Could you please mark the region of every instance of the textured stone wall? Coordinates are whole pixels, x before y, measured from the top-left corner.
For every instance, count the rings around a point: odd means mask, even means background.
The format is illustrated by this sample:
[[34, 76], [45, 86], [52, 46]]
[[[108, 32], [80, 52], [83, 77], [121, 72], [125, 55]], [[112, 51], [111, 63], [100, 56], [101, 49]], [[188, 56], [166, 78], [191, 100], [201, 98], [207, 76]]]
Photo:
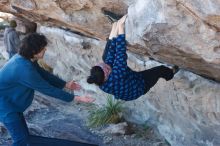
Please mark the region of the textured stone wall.
[[126, 22], [126, 35], [129, 45], [129, 66], [135, 70], [143, 70], [159, 64], [148, 60], [149, 55], [159, 61], [178, 65], [184, 69], [179, 72], [172, 81], [168, 82], [162, 79], [144, 96], [134, 101], [125, 103], [125, 114], [127, 120], [139, 123], [150, 123], [154, 125], [166, 139], [170, 142], [172, 146], [219, 146], [220, 142], [218, 138], [220, 135], [219, 131], [220, 117], [219, 113], [220, 103], [219, 99], [220, 91], [219, 83], [214, 82], [197, 75], [198, 74], [220, 81], [220, 77], [219, 73], [220, 69], [219, 55], [220, 37], [220, 0], [165, 0], [108, 0], [104, 1], [100, 0], [67, 0], [63, 1], [41, 0], [5, 0], [0, 2], [0, 10], [12, 13], [21, 18], [25, 18], [38, 23], [38, 32], [44, 33], [50, 41], [45, 59], [50, 65], [54, 67], [54, 72], [66, 80], [74, 79], [82, 85], [84, 90], [77, 94], [90, 94], [97, 98], [96, 104], [104, 104], [105, 94], [96, 87], [86, 83], [86, 78], [89, 72], [90, 67], [101, 61], [102, 52], [105, 44], [105, 40], [110, 30], [111, 24], [104, 12], [111, 12], [117, 16], [121, 16], [128, 12], [128, 18]]
[[203, 1], [197, 0], [167, 0], [165, 1], [161, 0], [149, 1], [139, 0], [128, 8], [128, 14], [129, 16], [127, 26], [128, 39], [130, 43], [139, 47], [155, 58], [159, 60], [175, 64], [188, 69], [198, 74], [219, 80], [219, 76], [218, 72], [220, 71], [219, 60], [220, 32], [219, 34], [220, 28], [220, 0], [207, 0]]
[[132, 47], [130, 49], [134, 52], [138, 53], [141, 55], [149, 55], [154, 58], [161, 61], [173, 64], [175, 64], [201, 75], [220, 81], [220, 75], [217, 73], [220, 71], [219, 62], [219, 49], [220, 44], [219, 40], [220, 36], [220, 18], [219, 14], [220, 8], [220, 0], [206, 0], [202, 1], [198, 0], [190, 1], [192, 0], [153, 0], [108, 0], [104, 1], [100, 0], [67, 0], [63, 1], [59, 0], [5, 0], [0, 2], [0, 10], [3, 11], [12, 13], [17, 16], [25, 18], [46, 25], [61, 27], [73, 31], [78, 34], [91, 38], [95, 38], [103, 40], [107, 37], [110, 30], [111, 24], [105, 12], [109, 12], [113, 15], [119, 17], [127, 13], [128, 13], [128, 17], [126, 29], [128, 41]]

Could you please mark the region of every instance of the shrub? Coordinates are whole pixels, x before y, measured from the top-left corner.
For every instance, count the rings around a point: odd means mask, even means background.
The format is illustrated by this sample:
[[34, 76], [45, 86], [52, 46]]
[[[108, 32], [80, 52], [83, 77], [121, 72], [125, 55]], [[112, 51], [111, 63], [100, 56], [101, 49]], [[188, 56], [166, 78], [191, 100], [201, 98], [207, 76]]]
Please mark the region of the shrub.
[[119, 101], [115, 99], [114, 100], [112, 96], [108, 96], [106, 105], [98, 109], [97, 108], [93, 111], [91, 111], [90, 115], [88, 121], [89, 119], [89, 126], [96, 127], [104, 125], [104, 124], [117, 123], [121, 121], [121, 117], [120, 114], [122, 110], [122, 103]]

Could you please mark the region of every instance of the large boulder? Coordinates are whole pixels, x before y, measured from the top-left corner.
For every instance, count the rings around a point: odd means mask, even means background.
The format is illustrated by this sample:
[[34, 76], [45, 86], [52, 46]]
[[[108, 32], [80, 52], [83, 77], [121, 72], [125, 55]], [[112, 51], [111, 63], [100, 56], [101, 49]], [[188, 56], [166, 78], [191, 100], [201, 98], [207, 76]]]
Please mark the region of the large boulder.
[[220, 0], [207, 0], [203, 1], [197, 0], [192, 1], [188, 0], [166, 0], [168, 1], [157, 0], [153, 1], [149, 0], [108, 0], [104, 1], [98, 0], [67, 0], [63, 1], [59, 0], [15, 0], [9, 1], [5, 0], [0, 2], [0, 10], [3, 11], [12, 13], [15, 15], [46, 25], [50, 25], [64, 28], [85, 36], [98, 39], [105, 40], [110, 30], [111, 24], [108, 18], [112, 16], [116, 16], [116, 18], [128, 13], [127, 27], [126, 31], [128, 40], [131, 46], [131, 50], [142, 55], [148, 55], [158, 60], [172, 64], [176, 64], [195, 73], [220, 81], [220, 75], [217, 73], [220, 71], [219, 62], [219, 58], [220, 18], [219, 12], [220, 10]]
[[220, 56], [219, 52], [220, 48], [220, 41], [219, 43], [220, 35], [220, 0], [207, 0], [203, 1], [197, 0], [165, 0], [167, 1], [157, 0], [152, 1], [148, 0], [139, 0], [133, 5], [128, 8], [127, 38], [131, 44], [139, 48], [139, 52], [145, 53], [160, 61], [178, 65], [189, 70], [201, 75], [206, 76], [219, 81], [220, 77], [219, 73], [220, 69]]
[[[125, 106], [127, 110], [124, 114], [127, 120], [138, 123], [151, 123], [155, 125], [163, 136], [174, 146], [183, 146], [190, 145], [201, 146], [210, 145], [219, 146], [220, 142], [218, 137], [220, 136], [219, 129], [220, 120], [219, 109], [219, 95], [220, 87], [218, 83], [203, 78], [192, 73], [191, 72], [219, 81], [220, 81], [220, 40], [220, 0], [165, 0], [108, 0], [104, 1], [100, 0], [39, 0], [2, 0], [0, 3], [0, 10], [38, 23], [38, 26], [45, 25], [37, 29], [38, 31], [45, 34], [49, 40], [48, 51], [45, 58], [49, 65], [54, 66], [54, 73], [59, 75], [66, 80], [75, 79], [82, 85], [84, 90], [80, 94], [88, 93], [97, 97], [96, 104], [104, 104], [104, 94], [97, 87], [88, 85], [86, 80], [90, 67], [101, 61], [101, 57], [106, 38], [111, 28], [111, 23], [108, 17], [120, 17], [128, 12], [128, 18], [126, 22], [126, 35], [131, 53], [129, 53], [129, 65], [132, 69], [141, 70], [152, 67], [145, 57], [151, 57], [159, 61], [177, 65], [192, 72], [184, 71], [179, 72], [173, 80], [169, 82], [161, 79], [155, 87], [150, 90], [148, 94], [132, 102], [126, 102]], [[158, 63], [153, 63], [154, 67]]]

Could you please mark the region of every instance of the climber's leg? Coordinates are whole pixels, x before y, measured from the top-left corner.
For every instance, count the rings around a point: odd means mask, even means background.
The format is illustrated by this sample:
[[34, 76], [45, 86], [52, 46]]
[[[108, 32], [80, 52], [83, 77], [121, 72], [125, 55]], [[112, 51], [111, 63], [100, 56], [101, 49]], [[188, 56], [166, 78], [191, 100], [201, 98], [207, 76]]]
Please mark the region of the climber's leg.
[[143, 71], [142, 72], [146, 87], [146, 92], [152, 87], [156, 84], [159, 79], [159, 78], [163, 78], [167, 81], [171, 80], [173, 78], [174, 74], [174, 73], [173, 69], [171, 69], [165, 66], [161, 65], [162, 66], [159, 66]]

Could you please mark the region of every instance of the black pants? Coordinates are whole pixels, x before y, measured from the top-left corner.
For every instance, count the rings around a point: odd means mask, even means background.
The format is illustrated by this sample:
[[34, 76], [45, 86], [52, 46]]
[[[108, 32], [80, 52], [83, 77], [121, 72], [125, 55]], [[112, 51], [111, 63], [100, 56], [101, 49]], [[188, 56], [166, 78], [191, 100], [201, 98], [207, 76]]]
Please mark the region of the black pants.
[[151, 88], [155, 85], [160, 78], [164, 78], [167, 82], [168, 81], [172, 79], [174, 75], [173, 70], [165, 66], [161, 65], [161, 66], [154, 67], [150, 69], [143, 71], [139, 72], [142, 73], [144, 81], [145, 81], [145, 93], [147, 93], [150, 89]]

